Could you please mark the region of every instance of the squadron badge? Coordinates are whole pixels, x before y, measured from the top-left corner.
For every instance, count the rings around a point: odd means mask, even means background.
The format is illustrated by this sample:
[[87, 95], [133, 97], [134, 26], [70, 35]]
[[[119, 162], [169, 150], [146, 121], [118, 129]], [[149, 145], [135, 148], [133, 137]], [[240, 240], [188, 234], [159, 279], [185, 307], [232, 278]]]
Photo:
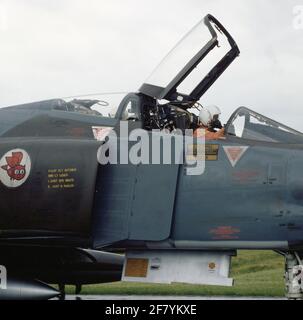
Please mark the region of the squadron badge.
[[31, 160], [28, 154], [25, 150], [19, 149], [15, 149], [8, 152], [1, 158], [0, 163], [0, 180], [5, 187], [14, 188], [21, 186], [24, 182], [25, 183], [30, 174], [31, 168]]

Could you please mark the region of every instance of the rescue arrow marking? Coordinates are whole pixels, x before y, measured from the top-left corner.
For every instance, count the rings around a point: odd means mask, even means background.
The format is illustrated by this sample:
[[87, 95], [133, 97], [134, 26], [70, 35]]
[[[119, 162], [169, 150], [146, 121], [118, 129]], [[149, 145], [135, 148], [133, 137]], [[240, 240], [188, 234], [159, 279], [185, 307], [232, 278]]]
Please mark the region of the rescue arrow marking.
[[223, 148], [232, 166], [235, 167], [238, 162], [249, 148], [250, 147], [244, 146], [224, 146]]

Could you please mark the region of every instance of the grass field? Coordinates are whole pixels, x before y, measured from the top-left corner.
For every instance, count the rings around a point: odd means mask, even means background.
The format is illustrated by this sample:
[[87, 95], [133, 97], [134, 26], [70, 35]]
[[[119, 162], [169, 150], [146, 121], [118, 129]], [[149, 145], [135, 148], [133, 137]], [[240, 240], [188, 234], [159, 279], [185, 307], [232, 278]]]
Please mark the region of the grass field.
[[[168, 285], [156, 285], [129, 283], [116, 283], [88, 286], [84, 286], [81, 294], [116, 295], [173, 295], [224, 296], [263, 296], [280, 297], [284, 296], [284, 260], [282, 256], [270, 251], [239, 251], [237, 257], [233, 258], [232, 269], [231, 275], [235, 281], [234, 287], [221, 287], [211, 286], [189, 285], [178, 284]], [[67, 288], [67, 293], [73, 293], [73, 288]]]

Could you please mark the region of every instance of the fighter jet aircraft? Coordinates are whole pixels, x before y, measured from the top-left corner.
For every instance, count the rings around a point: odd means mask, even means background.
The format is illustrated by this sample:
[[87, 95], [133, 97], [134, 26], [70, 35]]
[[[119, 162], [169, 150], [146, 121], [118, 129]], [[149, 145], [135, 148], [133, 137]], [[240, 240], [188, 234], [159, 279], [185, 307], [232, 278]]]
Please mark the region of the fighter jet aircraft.
[[[303, 296], [300, 278], [303, 254], [303, 174], [300, 168], [303, 158], [303, 134], [245, 107], [237, 109], [226, 124], [224, 139], [204, 142], [204, 174], [193, 175], [187, 174], [188, 164], [100, 163], [96, 156], [104, 146], [108, 132], [116, 132], [119, 144], [130, 148], [134, 145], [125, 138], [132, 129], [141, 129], [151, 137], [153, 130], [165, 131], [167, 139], [178, 128], [185, 136], [186, 130], [199, 128], [199, 117], [193, 112], [193, 108], [201, 108], [200, 102], [206, 92], [240, 54], [237, 44], [220, 22], [208, 14], [170, 53], [137, 92], [127, 94], [120, 104], [114, 117], [106, 116], [97, 111], [98, 100], [71, 100], [57, 99], [4, 108], [0, 112], [0, 263], [4, 268], [0, 274], [0, 299], [45, 299], [64, 294], [64, 285], [75, 285], [78, 293], [84, 284], [111, 282], [119, 280], [152, 283], [186, 283], [231, 286], [234, 282], [229, 277], [231, 259], [239, 249], [273, 250], [285, 256], [286, 266], [286, 296], [294, 300]], [[218, 59], [203, 74], [200, 67], [214, 57]], [[45, 284], [59, 284], [60, 293]], [[127, 135], [122, 133], [121, 124], [128, 124]], [[192, 150], [200, 148], [196, 138], [192, 146]], [[175, 64], [182, 59], [183, 65]], [[222, 56], [222, 49], [228, 47]]]

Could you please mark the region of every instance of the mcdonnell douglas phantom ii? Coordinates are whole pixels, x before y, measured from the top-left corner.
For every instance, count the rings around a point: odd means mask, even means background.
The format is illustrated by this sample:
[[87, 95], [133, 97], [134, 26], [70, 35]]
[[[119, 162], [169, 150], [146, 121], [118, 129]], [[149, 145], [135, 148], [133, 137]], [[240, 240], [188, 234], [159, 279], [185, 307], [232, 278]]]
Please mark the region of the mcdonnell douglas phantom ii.
[[[303, 162], [303, 134], [245, 107], [237, 109], [226, 124], [224, 139], [205, 141], [205, 169], [202, 175], [187, 175], [187, 164], [138, 164], [110, 163], [102, 165], [96, 158], [105, 141], [99, 137], [110, 130], [117, 132], [119, 144], [126, 143], [125, 137], [118, 134], [121, 123], [127, 123], [130, 129], [142, 129], [150, 136], [154, 129], [169, 131], [195, 129], [199, 126], [199, 118], [192, 109], [201, 108], [200, 99], [239, 55], [239, 48], [230, 34], [216, 18], [208, 14], [171, 52], [139, 90], [124, 97], [114, 116], [105, 116], [95, 108], [101, 101], [78, 99], [57, 99], [9, 107], [0, 109], [0, 245], [0, 299], [49, 299], [60, 294], [63, 298], [65, 285], [74, 285], [79, 293], [82, 285], [120, 281], [151, 283], [182, 283], [229, 286], [234, 285], [230, 275], [231, 258], [241, 249], [272, 250], [286, 257], [285, 284], [287, 298], [303, 299], [300, 275], [303, 269], [303, 172], [300, 168]], [[208, 68], [203, 76], [199, 69], [206, 62]], [[183, 67], [176, 64], [177, 57], [184, 59]], [[48, 284], [59, 284], [59, 292]], [[216, 61], [209, 66], [208, 61], [215, 57]], [[222, 48], [227, 48], [223, 55]]]

